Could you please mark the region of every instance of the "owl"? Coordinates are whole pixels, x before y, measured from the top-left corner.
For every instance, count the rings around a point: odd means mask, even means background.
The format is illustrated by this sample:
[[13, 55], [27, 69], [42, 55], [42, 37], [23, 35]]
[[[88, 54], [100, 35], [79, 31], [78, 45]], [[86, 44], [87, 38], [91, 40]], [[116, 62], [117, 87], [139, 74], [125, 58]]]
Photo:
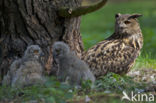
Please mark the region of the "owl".
[[25, 52], [23, 57], [20, 59], [16, 60], [11, 64], [10, 69], [6, 76], [4, 78], [2, 82], [3, 85], [11, 85], [13, 87], [22, 87], [31, 85], [38, 84], [38, 83], [43, 84], [45, 80], [43, 74], [43, 70], [44, 70], [41, 62], [40, 59], [42, 57], [43, 53], [41, 49], [38, 45], [30, 45], [32, 46], [28, 46]]
[[139, 56], [141, 48], [142, 48], [143, 44], [143, 38], [142, 34], [137, 18], [143, 15], [139, 14], [121, 14], [119, 13], [115, 15], [116, 22], [115, 23], [115, 31], [111, 36], [104, 40], [98, 43], [83, 53], [82, 59], [87, 63], [96, 77], [99, 77], [104, 75], [109, 72], [113, 72], [121, 75], [126, 73], [131, 69], [134, 64], [137, 57]]
[[70, 49], [68, 45], [62, 42], [55, 42], [53, 46], [53, 55], [54, 59], [58, 64], [58, 68], [57, 77], [60, 81], [65, 82], [69, 82], [69, 84], [73, 85], [80, 86], [82, 82], [82, 80], [88, 80], [92, 81], [92, 84], [95, 80], [95, 77], [94, 76], [90, 70], [88, 66], [85, 62], [81, 60], [76, 56], [74, 52], [70, 51]]

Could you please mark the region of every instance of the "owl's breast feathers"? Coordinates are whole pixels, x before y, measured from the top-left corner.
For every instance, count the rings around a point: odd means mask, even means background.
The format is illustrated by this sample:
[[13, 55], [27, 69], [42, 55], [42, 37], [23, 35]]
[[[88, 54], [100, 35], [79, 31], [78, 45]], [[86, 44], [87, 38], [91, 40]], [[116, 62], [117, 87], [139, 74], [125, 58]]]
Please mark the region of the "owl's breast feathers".
[[91, 48], [86, 52], [83, 54], [83, 58], [82, 59], [87, 62], [87, 63], [91, 69], [91, 70], [95, 75], [97, 77], [103, 75], [104, 75], [108, 72], [114, 72], [120, 74], [127, 73], [129, 70], [133, 65], [135, 61], [140, 52], [141, 47], [142, 49], [143, 41], [142, 34], [139, 34], [134, 36], [133, 35], [128, 37], [119, 37], [115, 36], [115, 38], [113, 35], [109, 38], [101, 42], [100, 42], [96, 45]]

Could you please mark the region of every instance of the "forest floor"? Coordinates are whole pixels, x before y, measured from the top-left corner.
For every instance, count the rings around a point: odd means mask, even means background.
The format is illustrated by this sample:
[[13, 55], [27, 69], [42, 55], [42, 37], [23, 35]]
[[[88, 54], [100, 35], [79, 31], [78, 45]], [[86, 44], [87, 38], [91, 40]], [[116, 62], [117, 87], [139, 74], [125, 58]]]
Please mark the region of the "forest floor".
[[[81, 89], [77, 89], [72, 87], [67, 84], [61, 83], [57, 81], [55, 77], [47, 77], [48, 81], [43, 85], [38, 86], [38, 85], [30, 87], [26, 87], [22, 89], [2, 86], [0, 88], [0, 103], [66, 103], [64, 102], [73, 103], [129, 103], [131, 101], [120, 101], [123, 96], [123, 91], [129, 95], [133, 92], [137, 94], [146, 93], [155, 95], [155, 101], [152, 103], [156, 103], [156, 42], [156, 19], [155, 21], [156, 15], [156, 5], [155, 7], [156, 1], [154, 0], [149, 0], [135, 1], [135, 0], [127, 2], [114, 3], [109, 1], [104, 8], [93, 13], [83, 16], [82, 19], [81, 29], [82, 37], [86, 50], [98, 42], [103, 40], [113, 33], [114, 29], [114, 15], [117, 13], [140, 13], [144, 15], [139, 20], [142, 30], [144, 37], [144, 44], [141, 55], [137, 59], [135, 65], [131, 71], [127, 75], [121, 76], [113, 73], [109, 73], [105, 76], [101, 77], [102, 78], [96, 81], [94, 87], [92, 87], [89, 81], [84, 82]], [[142, 103], [148, 103], [146, 100]], [[153, 102], [148, 102], [151, 103]]]

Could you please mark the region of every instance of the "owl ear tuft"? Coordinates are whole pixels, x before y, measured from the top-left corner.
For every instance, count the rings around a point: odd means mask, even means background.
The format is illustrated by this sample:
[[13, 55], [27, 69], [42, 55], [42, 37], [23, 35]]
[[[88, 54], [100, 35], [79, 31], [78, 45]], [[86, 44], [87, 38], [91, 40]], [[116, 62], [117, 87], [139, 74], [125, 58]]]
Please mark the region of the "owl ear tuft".
[[116, 13], [118, 14], [115, 14], [115, 18], [117, 18], [122, 15], [120, 13]]
[[133, 19], [143, 16], [142, 14], [135, 14], [131, 15], [128, 19]]

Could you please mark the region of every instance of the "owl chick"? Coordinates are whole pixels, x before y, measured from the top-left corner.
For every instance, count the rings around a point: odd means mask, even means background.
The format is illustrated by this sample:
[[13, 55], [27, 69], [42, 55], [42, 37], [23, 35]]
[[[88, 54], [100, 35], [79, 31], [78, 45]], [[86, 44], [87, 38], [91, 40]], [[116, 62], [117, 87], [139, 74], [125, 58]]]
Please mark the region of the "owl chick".
[[57, 64], [58, 62], [59, 69], [57, 73], [57, 77], [59, 80], [64, 82], [67, 81], [72, 85], [81, 85], [81, 80], [91, 80], [93, 84], [94, 80], [95, 82], [95, 78], [94, 76], [90, 70], [87, 64], [83, 61], [78, 58], [74, 53], [75, 52], [71, 52], [69, 46], [66, 44], [62, 42], [56, 42], [55, 44], [54, 42], [53, 49], [53, 54], [54, 60], [55, 60]]
[[104, 75], [108, 72], [113, 72], [119, 74], [124, 74], [128, 72], [132, 67], [134, 64], [136, 59], [140, 53], [140, 51], [143, 45], [143, 38], [142, 34], [137, 18], [141, 16], [140, 14], [122, 14], [118, 13], [115, 17], [116, 21], [115, 26], [115, 32], [109, 37], [101, 42], [100, 42], [92, 47], [87, 51], [83, 53], [83, 55], [82, 59], [87, 62], [87, 63], [96, 77], [98, 77]]
[[44, 81], [43, 72], [43, 67], [41, 63], [40, 59], [43, 53], [41, 49], [38, 45], [31, 45], [30, 47], [29, 45], [24, 54], [24, 55], [21, 59], [17, 60], [16, 60], [11, 64], [10, 69], [10, 70], [4, 78], [2, 83], [4, 84], [2, 85], [11, 85], [13, 87], [22, 87], [26, 86], [40, 83], [43, 84], [45, 80]]

